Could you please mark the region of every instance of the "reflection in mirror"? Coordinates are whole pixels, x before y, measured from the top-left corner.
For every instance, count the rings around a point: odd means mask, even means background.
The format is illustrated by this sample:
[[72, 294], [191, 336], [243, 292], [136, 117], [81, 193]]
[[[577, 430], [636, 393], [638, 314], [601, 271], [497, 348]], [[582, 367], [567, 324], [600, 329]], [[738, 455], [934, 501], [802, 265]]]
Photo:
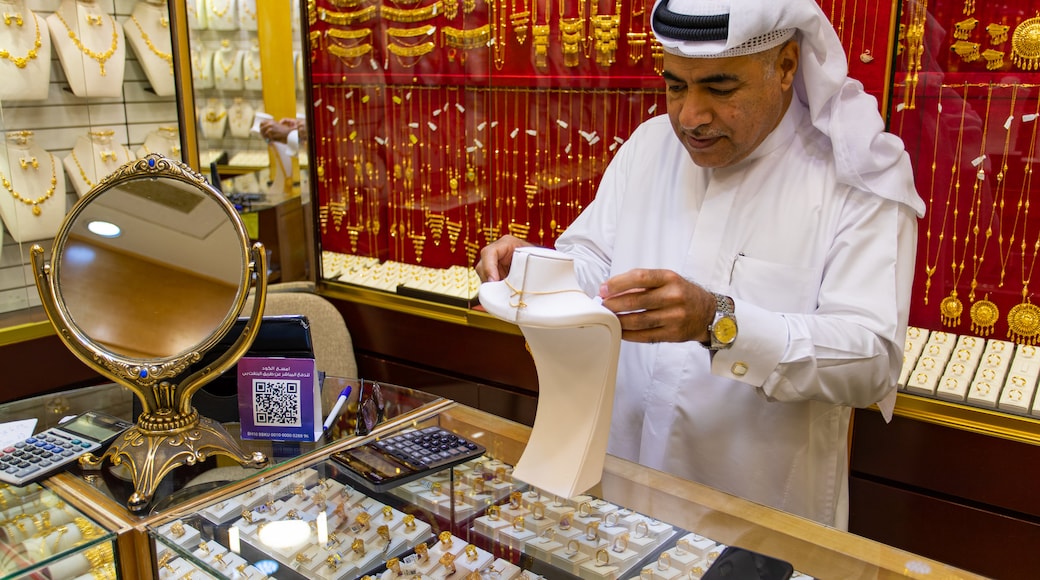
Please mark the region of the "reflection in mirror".
[[196, 347], [212, 334], [234, 307], [245, 262], [235, 228], [218, 202], [186, 183], [144, 177], [127, 181], [101, 194], [76, 217], [61, 255], [61, 266], [57, 288], [71, 320], [100, 347], [125, 357], [149, 359], [173, 356]]

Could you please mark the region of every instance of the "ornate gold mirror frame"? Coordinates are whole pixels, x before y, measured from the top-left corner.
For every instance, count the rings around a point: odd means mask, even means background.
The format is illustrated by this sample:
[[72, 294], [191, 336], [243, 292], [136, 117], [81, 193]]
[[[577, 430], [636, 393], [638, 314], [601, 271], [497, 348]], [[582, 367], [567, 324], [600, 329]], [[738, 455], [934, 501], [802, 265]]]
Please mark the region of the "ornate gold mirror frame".
[[[126, 504], [131, 511], [140, 511], [148, 505], [162, 479], [178, 466], [195, 464], [214, 454], [227, 456], [246, 466], [263, 467], [269, 460], [262, 452], [246, 453], [220, 423], [199, 415], [191, 399], [200, 388], [232, 366], [248, 350], [258, 331], [266, 297], [267, 256], [261, 243], [250, 244], [244, 224], [235, 208], [199, 174], [179, 161], [153, 154], [126, 164], [100, 182], [73, 206], [54, 239], [50, 264], [45, 264], [43, 247], [33, 245], [30, 256], [43, 307], [61, 339], [80, 360], [105, 377], [132, 390], [143, 406], [136, 425], [118, 437], [101, 457], [88, 454], [79, 461], [86, 468], [100, 468], [105, 459], [128, 470], [135, 490]], [[192, 366], [229, 331], [243, 309], [252, 283], [255, 287], [255, 299], [244, 332], [223, 355], [207, 367], [192, 371]], [[123, 234], [115, 239], [92, 234], [86, 226], [101, 221], [119, 226]]]

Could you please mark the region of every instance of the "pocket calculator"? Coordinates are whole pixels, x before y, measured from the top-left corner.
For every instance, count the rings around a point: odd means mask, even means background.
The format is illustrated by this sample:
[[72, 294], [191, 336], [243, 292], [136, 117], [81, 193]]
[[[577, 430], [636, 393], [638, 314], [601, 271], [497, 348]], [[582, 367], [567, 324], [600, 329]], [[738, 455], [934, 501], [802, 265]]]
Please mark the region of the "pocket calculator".
[[411, 430], [389, 436], [355, 448], [333, 453], [331, 457], [348, 468], [346, 475], [353, 481], [375, 492], [382, 492], [397, 486], [426, 476], [484, 454], [485, 447], [437, 426]]
[[0, 450], [0, 481], [21, 486], [50, 475], [62, 469], [86, 453], [96, 451], [132, 426], [130, 422], [97, 411], [87, 411], [60, 425], [50, 428]]

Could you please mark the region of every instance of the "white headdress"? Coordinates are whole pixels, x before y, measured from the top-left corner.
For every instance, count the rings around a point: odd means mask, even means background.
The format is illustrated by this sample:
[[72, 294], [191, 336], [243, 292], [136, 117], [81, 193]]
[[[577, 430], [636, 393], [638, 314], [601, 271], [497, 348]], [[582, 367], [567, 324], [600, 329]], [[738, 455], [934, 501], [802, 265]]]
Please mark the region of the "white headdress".
[[666, 52], [690, 58], [719, 58], [759, 52], [783, 43], [797, 31], [800, 36], [800, 60], [795, 82], [795, 91], [800, 101], [807, 105], [813, 125], [831, 139], [839, 180], [852, 186], [907, 205], [922, 217], [926, 208], [915, 188], [910, 160], [901, 139], [886, 131], [874, 97], [865, 92], [861, 83], [848, 77], [847, 58], [836, 32], [815, 0], [656, 0], [652, 16], [652, 30]]

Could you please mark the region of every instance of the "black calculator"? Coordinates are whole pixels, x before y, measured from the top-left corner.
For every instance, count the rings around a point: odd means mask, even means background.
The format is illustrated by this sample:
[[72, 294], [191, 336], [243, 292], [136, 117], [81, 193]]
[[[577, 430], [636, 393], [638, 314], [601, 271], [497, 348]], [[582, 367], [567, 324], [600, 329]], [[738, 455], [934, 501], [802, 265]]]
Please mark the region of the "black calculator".
[[351, 480], [375, 492], [383, 492], [400, 485], [423, 477], [485, 454], [485, 447], [438, 426], [427, 428], [405, 431], [350, 449], [334, 453], [331, 457], [348, 468], [346, 474]]
[[58, 426], [50, 428], [0, 450], [0, 481], [21, 486], [50, 475], [62, 469], [86, 453], [96, 451], [132, 426], [130, 422], [97, 411], [88, 411]]

